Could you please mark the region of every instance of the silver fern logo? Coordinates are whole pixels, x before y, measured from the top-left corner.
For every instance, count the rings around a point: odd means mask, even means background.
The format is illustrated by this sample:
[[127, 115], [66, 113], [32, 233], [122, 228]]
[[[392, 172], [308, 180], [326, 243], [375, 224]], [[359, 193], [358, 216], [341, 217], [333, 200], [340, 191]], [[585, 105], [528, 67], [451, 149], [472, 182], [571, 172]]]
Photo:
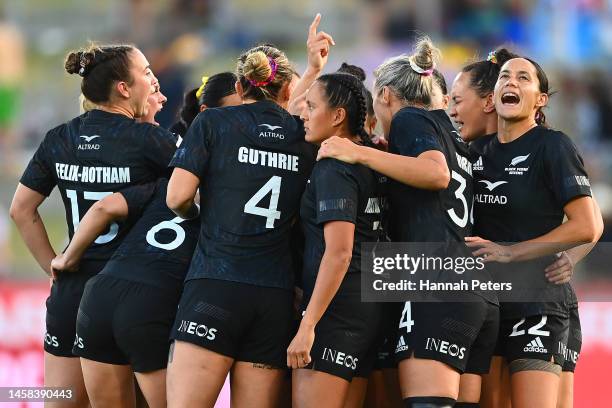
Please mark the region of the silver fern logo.
[[522, 156], [518, 156], [512, 159], [511, 162], [511, 166], [515, 166], [525, 161], [529, 158], [530, 154], [529, 154]]
[[520, 165], [523, 163], [530, 157], [530, 154], [524, 155], [514, 157], [511, 161], [509, 166], [504, 169], [510, 175], [522, 175], [529, 170], [529, 167], [524, 164]]

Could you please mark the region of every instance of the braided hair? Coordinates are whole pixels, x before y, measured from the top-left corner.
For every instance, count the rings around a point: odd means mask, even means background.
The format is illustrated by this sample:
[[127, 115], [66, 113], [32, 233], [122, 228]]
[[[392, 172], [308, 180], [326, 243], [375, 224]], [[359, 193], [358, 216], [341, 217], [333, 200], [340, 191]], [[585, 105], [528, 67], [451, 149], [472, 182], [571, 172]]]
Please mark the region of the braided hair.
[[124, 81], [130, 83], [132, 79], [130, 72], [131, 63], [129, 58], [130, 53], [137, 49], [130, 45], [98, 45], [92, 44], [88, 48], [70, 52], [67, 56], [65, 62], [65, 70], [70, 74], [77, 74], [82, 77], [81, 90], [84, 96], [95, 104], [107, 102], [110, 98], [112, 88], [114, 81]]
[[328, 100], [328, 105], [333, 108], [344, 108], [346, 111], [348, 128], [350, 133], [359, 136], [363, 144], [368, 146], [372, 146], [372, 142], [364, 127], [367, 113], [366, 94], [366, 89], [361, 81], [353, 75], [345, 73], [337, 72], [320, 76], [317, 80], [321, 85]]

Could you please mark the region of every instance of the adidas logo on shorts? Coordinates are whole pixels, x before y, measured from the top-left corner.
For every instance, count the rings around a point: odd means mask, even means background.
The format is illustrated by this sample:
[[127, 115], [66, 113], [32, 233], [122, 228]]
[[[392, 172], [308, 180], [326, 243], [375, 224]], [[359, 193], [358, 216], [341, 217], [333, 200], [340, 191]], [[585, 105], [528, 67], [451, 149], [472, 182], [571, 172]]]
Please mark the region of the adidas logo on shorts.
[[525, 353], [526, 352], [547, 353], [548, 351], [544, 346], [540, 338], [541, 337], [536, 337], [536, 338], [526, 345], [524, 349]]
[[403, 336], [400, 336], [398, 343], [396, 347], [395, 353], [399, 353], [400, 352], [405, 351], [409, 348], [408, 347], [406, 344]]

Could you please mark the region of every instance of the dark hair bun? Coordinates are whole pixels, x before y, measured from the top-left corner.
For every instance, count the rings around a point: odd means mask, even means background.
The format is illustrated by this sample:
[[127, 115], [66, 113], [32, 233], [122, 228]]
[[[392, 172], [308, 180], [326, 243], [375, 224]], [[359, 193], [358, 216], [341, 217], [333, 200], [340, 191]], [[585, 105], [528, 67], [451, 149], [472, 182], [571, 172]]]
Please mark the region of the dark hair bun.
[[505, 48], [500, 48], [495, 51], [495, 55], [497, 62], [497, 63], [500, 67], [504, 65], [508, 60], [519, 57], [518, 56], [518, 55], [511, 52], [507, 49]]
[[82, 53], [82, 52], [78, 51], [76, 52], [70, 52], [66, 58], [65, 63], [65, 70], [70, 74], [76, 74], [79, 72], [80, 68], [80, 61]]
[[362, 82], [366, 80], [366, 76], [365, 72], [361, 67], [343, 62], [341, 66], [341, 67], [336, 71], [342, 73], [346, 73], [354, 76], [360, 80]]
[[66, 58], [65, 65], [66, 71], [70, 74], [79, 74], [82, 78], [89, 72], [92, 67], [95, 56], [95, 52], [92, 46], [90, 51], [76, 51], [70, 52]]

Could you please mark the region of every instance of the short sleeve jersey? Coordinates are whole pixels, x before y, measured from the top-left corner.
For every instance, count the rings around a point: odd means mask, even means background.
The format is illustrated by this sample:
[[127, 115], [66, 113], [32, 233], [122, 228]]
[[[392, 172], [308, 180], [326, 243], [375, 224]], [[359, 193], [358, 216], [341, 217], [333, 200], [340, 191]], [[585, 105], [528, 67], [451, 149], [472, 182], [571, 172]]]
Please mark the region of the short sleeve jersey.
[[128, 188], [121, 192], [129, 206], [128, 218], [136, 220], [133, 226], [104, 268], [101, 273], [124, 279], [143, 283], [164, 289], [182, 285], [188, 269], [198, 238], [200, 223], [199, 218], [185, 220], [175, 215], [166, 205], [167, 179], [161, 179], [155, 182]]
[[396, 181], [389, 180], [390, 236], [394, 241], [415, 242], [462, 242], [471, 230], [470, 214], [472, 206], [472, 170], [467, 145], [461, 140], [444, 111], [429, 111], [410, 107], [406, 107], [399, 111], [393, 118], [389, 135], [389, 152], [406, 156], [417, 157], [426, 151], [435, 150], [444, 153], [451, 175], [451, 180], [447, 189], [436, 191], [432, 191], [411, 187]]
[[298, 214], [300, 199], [314, 162], [314, 150], [304, 140], [304, 131], [302, 122], [270, 100], [237, 106], [209, 109], [199, 114], [190, 127], [182, 144], [173, 158], [171, 165], [189, 171], [200, 179], [201, 219], [201, 230], [197, 248], [188, 274], [187, 279], [206, 278], [226, 280], [262, 286], [289, 289], [293, 287], [294, 274], [290, 243], [291, 229]]
[[444, 110], [431, 110], [430, 113], [442, 133], [441, 143], [444, 147], [444, 152], [451, 175], [449, 185], [442, 196], [443, 204], [447, 216], [446, 220], [448, 227], [452, 232], [457, 240], [462, 241], [464, 237], [471, 235], [473, 226], [472, 210], [473, 206], [473, 179], [472, 166], [469, 146], [461, 138], [460, 134], [456, 131], [447, 114]]
[[[473, 199], [472, 165], [470, 158], [468, 145], [463, 142], [444, 111], [440, 110], [429, 111], [408, 107], [399, 111], [393, 118], [389, 136], [389, 152], [406, 156], [417, 157], [425, 151], [436, 150], [444, 154], [451, 176], [448, 188], [437, 191], [432, 191], [411, 187], [392, 180], [390, 186], [389, 201], [391, 214], [390, 221], [391, 238], [395, 241], [406, 242], [443, 242], [448, 244], [449, 251], [457, 255], [471, 256], [471, 252], [464, 243], [464, 238], [472, 232], [472, 221], [471, 214]], [[497, 296], [489, 291], [471, 291], [493, 303], [497, 303]], [[486, 281], [490, 279], [488, 272], [484, 270], [480, 272], [480, 280]], [[459, 276], [449, 275], [441, 279], [456, 280]]]
[[[501, 143], [496, 134], [486, 136], [470, 146], [474, 150], [475, 202], [475, 234], [489, 240], [499, 242], [514, 243], [529, 240], [545, 234], [557, 227], [563, 222], [565, 205], [573, 199], [584, 196], [591, 196], [590, 182], [584, 167], [583, 160], [574, 144], [564, 133], [539, 126], [533, 128], [519, 138], [509, 143]], [[515, 316], [551, 312], [566, 313], [564, 304], [543, 304], [515, 305], [509, 313]], [[534, 273], [544, 274], [543, 269], [553, 261], [553, 257], [533, 261]], [[575, 297], [568, 283], [563, 289], [567, 294], [568, 302], [575, 303]]]
[[361, 270], [361, 244], [367, 242], [376, 242], [380, 234], [382, 202], [381, 191], [377, 174], [365, 166], [344, 163], [334, 159], [324, 159], [316, 163], [302, 198], [300, 213], [305, 236], [303, 278], [303, 286], [305, 298], [309, 298], [313, 291], [322, 258], [325, 250], [324, 227], [325, 223], [333, 221], [345, 221], [355, 225], [353, 248], [351, 261], [345, 278], [338, 291], [339, 296], [360, 297], [360, 279], [350, 279], [351, 275], [359, 274]]
[[[130, 186], [153, 181], [161, 176], [168, 175], [167, 165], [176, 149], [176, 139], [170, 132], [150, 124], [140, 123], [123, 115], [97, 110], [93, 110], [49, 131], [41, 143], [20, 179], [20, 183], [47, 197], [57, 185], [64, 204], [69, 236], [71, 239], [82, 217], [96, 201]], [[108, 260], [129, 228], [124, 222], [115, 223], [88, 248], [83, 257], [84, 260]]]

